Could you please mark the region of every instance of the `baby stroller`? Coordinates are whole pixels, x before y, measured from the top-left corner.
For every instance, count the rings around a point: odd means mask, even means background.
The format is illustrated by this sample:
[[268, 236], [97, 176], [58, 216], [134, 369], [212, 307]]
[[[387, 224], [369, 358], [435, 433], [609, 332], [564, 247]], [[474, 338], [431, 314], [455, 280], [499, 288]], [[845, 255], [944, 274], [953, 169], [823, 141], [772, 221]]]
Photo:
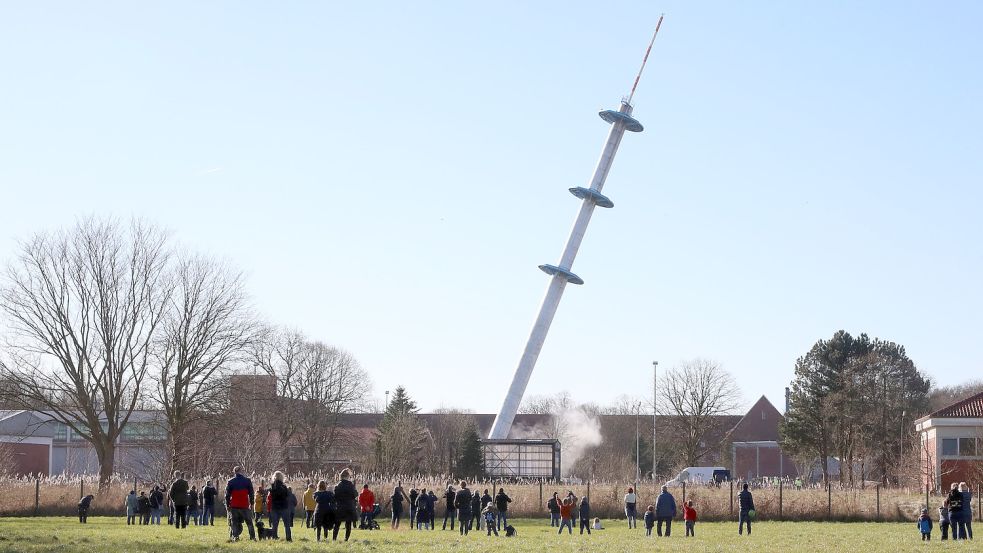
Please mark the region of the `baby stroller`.
[[363, 514], [363, 520], [358, 529], [369, 530], [379, 530], [380, 527], [376, 519], [382, 512], [382, 508], [378, 503], [374, 503], [372, 512]]

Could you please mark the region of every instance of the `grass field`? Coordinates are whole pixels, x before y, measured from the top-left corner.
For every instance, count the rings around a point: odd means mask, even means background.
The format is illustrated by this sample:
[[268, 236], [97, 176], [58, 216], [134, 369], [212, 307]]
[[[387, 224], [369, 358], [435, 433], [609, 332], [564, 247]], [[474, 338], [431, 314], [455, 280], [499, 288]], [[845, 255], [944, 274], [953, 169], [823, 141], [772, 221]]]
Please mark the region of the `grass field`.
[[957, 546], [964, 551], [983, 551], [980, 543], [938, 542], [937, 528], [931, 543], [922, 543], [914, 523], [848, 523], [764, 522], [755, 525], [751, 536], [737, 536], [737, 523], [698, 523], [696, 538], [685, 538], [681, 521], [674, 525], [672, 538], [646, 537], [644, 529], [628, 530], [623, 521], [605, 521], [605, 529], [590, 536], [570, 535], [557, 536], [546, 521], [520, 520], [515, 525], [519, 533], [516, 538], [486, 537], [484, 532], [462, 537], [455, 531], [413, 531], [407, 530], [353, 531], [351, 542], [317, 543], [312, 530], [294, 526], [294, 542], [229, 542], [225, 519], [217, 519], [214, 527], [179, 530], [165, 526], [127, 526], [122, 518], [92, 517], [84, 527], [72, 518], [51, 517], [47, 518], [0, 518], [0, 552], [119, 552], [123, 553], [231, 551], [352, 551], [379, 553], [391, 551], [425, 553], [460, 552], [542, 552], [554, 549], [611, 553], [653, 551], [745, 551], [759, 553], [794, 551], [853, 551], [895, 553], [905, 551], [924, 551]]

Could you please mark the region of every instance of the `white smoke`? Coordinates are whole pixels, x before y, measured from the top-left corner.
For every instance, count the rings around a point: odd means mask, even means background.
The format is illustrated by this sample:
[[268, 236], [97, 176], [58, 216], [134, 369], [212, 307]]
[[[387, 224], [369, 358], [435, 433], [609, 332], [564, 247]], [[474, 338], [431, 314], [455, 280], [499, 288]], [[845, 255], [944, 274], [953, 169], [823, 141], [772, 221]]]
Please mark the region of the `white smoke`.
[[589, 448], [600, 445], [602, 441], [600, 422], [597, 418], [590, 415], [579, 407], [562, 407], [551, 410], [550, 421], [531, 426], [526, 424], [518, 423], [514, 424], [509, 434], [509, 438], [520, 439], [555, 439], [560, 441], [561, 451], [561, 474], [567, 476]]

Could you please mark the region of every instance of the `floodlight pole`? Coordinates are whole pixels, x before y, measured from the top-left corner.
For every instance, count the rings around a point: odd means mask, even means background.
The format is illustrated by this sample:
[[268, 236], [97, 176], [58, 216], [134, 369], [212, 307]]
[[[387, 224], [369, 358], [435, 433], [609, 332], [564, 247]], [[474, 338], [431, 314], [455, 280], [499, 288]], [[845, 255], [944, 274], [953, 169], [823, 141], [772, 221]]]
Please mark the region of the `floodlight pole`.
[[653, 480], [656, 480], [657, 468], [656, 443], [657, 425], [657, 410], [656, 406], [657, 400], [657, 371], [658, 361], [652, 361], [653, 369], [653, 425], [652, 448], [653, 453], [652, 476]]

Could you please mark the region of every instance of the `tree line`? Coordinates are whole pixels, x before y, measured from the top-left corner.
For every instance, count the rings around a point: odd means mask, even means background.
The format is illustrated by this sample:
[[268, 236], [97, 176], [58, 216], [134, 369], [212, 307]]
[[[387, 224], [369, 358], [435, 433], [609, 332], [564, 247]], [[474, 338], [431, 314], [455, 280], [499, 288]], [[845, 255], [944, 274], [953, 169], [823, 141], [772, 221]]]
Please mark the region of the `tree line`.
[[252, 308], [242, 273], [225, 262], [179, 248], [162, 229], [146, 222], [88, 217], [67, 228], [38, 233], [19, 243], [17, 255], [9, 260], [0, 293], [0, 309], [8, 329], [0, 363], [3, 403], [9, 407], [42, 410], [90, 444], [98, 460], [100, 481], [107, 484], [114, 471], [118, 439], [140, 408], [161, 409], [170, 446], [169, 465], [180, 465], [202, 441], [190, 435], [204, 421], [229, 412], [228, 384], [233, 373], [253, 371], [276, 377], [276, 422], [281, 445], [301, 434], [309, 456], [316, 459], [324, 453], [341, 414], [363, 409], [370, 382], [350, 353], [264, 322]]

